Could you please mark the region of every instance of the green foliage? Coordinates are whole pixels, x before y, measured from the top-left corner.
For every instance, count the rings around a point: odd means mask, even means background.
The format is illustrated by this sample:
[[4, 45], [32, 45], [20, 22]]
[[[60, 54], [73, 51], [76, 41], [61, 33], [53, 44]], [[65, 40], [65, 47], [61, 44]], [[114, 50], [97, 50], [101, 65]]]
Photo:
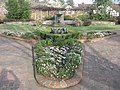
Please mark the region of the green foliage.
[[6, 8], [8, 12], [9, 13], [5, 16], [9, 19], [30, 19], [30, 15], [31, 13], [30, 9], [30, 5], [28, 1], [24, 0], [8, 0], [6, 3]]
[[105, 31], [90, 31], [92, 32], [87, 32], [86, 36], [84, 37], [87, 37], [88, 40], [96, 38], [100, 38], [112, 35], [117, 34], [115, 32]]
[[120, 16], [118, 16], [117, 19], [117, 24], [120, 24]]
[[[34, 47], [36, 55], [37, 55], [36, 60], [36, 65], [37, 73], [40, 74], [41, 74], [46, 77], [53, 77], [59, 79], [67, 79], [71, 78], [74, 74], [75, 73], [75, 69], [80, 65], [81, 61], [82, 46], [81, 43], [73, 39], [66, 39], [61, 42], [57, 42], [57, 46], [56, 47], [56, 43], [50, 40], [43, 40], [37, 43]], [[66, 52], [63, 55], [60, 51], [67, 48], [68, 48]], [[61, 50], [58, 50], [57, 49], [55, 49], [57, 48]], [[60, 48], [63, 48], [61, 49]]]
[[74, 5], [74, 1], [72, 0], [67, 0], [66, 3], [71, 6], [73, 7]]
[[[80, 38], [82, 34], [81, 33], [77, 31], [73, 31], [69, 30], [68, 33], [69, 34], [54, 34], [50, 33], [50, 30], [46, 29], [48, 28], [42, 27], [38, 29], [37, 29], [32, 32], [28, 33], [27, 32], [24, 36], [24, 39], [26, 35], [26, 38], [34, 38], [39, 39], [39, 38], [42, 39], [50, 39], [54, 41], [59, 41], [57, 40], [63, 39], [64, 40], [65, 39], [72, 38], [76, 39]], [[30, 35], [29, 36], [29, 34], [30, 34]], [[31, 36], [32, 37], [30, 37], [30, 36]]]
[[[110, 12], [108, 11], [106, 11], [108, 6], [111, 6], [112, 2], [111, 0], [94, 0], [93, 6], [92, 4], [89, 11], [90, 12], [88, 12], [90, 16], [90, 19], [97, 20], [107, 20], [111, 18]], [[94, 11], [96, 12], [93, 12]]]
[[8, 14], [6, 16], [7, 18], [12, 19], [20, 19], [19, 7], [18, 0], [8, 0], [8, 2], [6, 2], [6, 8], [8, 12]]
[[47, 16], [42, 19], [47, 20], [54, 20], [56, 18], [52, 16]]
[[87, 20], [83, 22], [83, 26], [90, 26], [91, 25], [91, 21], [89, 20]]
[[111, 5], [112, 3], [112, 1], [110, 0], [94, 0], [94, 3], [98, 5], [96, 6], [101, 6], [102, 5], [106, 7]]
[[29, 39], [38, 39], [37, 35], [34, 35], [36, 34], [29, 32], [27, 32], [21, 36], [22, 38]]
[[61, 4], [64, 5], [65, 3], [65, 1], [64, 0], [60, 0]]
[[79, 15], [78, 14], [77, 19], [84, 21], [88, 20], [89, 19], [89, 15], [85, 14], [83, 15]]
[[31, 11], [30, 4], [28, 1], [24, 0], [20, 0], [18, 1], [19, 3], [19, 12], [21, 16], [21, 19], [30, 19], [31, 15]]
[[64, 18], [64, 20], [74, 20], [74, 18], [73, 17], [69, 15], [65, 15]]

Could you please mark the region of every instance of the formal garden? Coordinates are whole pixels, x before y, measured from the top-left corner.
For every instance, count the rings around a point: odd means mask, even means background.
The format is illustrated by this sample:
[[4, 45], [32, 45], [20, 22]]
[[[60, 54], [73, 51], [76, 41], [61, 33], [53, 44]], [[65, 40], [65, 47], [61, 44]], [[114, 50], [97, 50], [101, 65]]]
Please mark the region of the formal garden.
[[[60, 8], [54, 9], [55, 13], [51, 16], [45, 16], [42, 20], [38, 20], [36, 21], [32, 19], [31, 20], [30, 14], [31, 16], [31, 10], [29, 2], [24, 0], [8, 0], [5, 5], [8, 12], [5, 19], [1, 19], [0, 22], [0, 36], [12, 39], [26, 42], [30, 44], [32, 48], [31, 52], [32, 52], [33, 63], [34, 77], [37, 83], [41, 85], [45, 86], [49, 88], [67, 88], [75, 85], [81, 82], [81, 81], [83, 77], [84, 61], [83, 57], [85, 56], [85, 52], [84, 54], [85, 49], [84, 45], [85, 43], [89, 43], [97, 39], [100, 40], [104, 38], [109, 38], [118, 34], [113, 30], [120, 30], [120, 18], [110, 15], [110, 13], [105, 11], [106, 5], [108, 4], [109, 6], [109, 3], [105, 3], [95, 0], [95, 4], [91, 5], [90, 10], [82, 15], [73, 16], [71, 15], [64, 15]], [[97, 13], [96, 12], [95, 14], [93, 9], [95, 9]], [[103, 7], [99, 6], [103, 5]]]

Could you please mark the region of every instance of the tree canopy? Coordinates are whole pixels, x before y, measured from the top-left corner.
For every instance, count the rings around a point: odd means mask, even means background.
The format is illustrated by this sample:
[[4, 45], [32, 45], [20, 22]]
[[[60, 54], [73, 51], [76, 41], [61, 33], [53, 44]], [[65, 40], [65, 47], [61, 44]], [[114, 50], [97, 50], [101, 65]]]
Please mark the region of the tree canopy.
[[93, 0], [93, 5], [92, 3], [91, 7], [89, 11], [90, 17], [91, 19], [100, 20], [106, 20], [110, 18], [111, 17], [110, 13], [110, 9], [109, 11], [108, 7], [111, 6], [112, 2], [112, 0]]
[[67, 2], [66, 3], [71, 6], [73, 7], [74, 5], [74, 1], [72, 0], [67, 0]]
[[5, 16], [9, 19], [29, 19], [31, 15], [30, 5], [28, 1], [24, 0], [8, 0], [6, 3], [6, 8], [8, 12], [9, 13]]

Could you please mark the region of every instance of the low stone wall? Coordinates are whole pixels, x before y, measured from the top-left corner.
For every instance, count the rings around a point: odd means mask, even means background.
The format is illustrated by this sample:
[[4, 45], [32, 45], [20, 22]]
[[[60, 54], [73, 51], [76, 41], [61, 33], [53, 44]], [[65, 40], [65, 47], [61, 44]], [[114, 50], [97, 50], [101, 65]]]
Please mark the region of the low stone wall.
[[53, 23], [53, 21], [51, 20], [46, 20], [45, 22], [44, 20], [42, 24], [45, 25], [52, 25]]
[[23, 22], [21, 21], [15, 22], [11, 21], [13, 22], [3, 22], [6, 24], [26, 24], [33, 25], [37, 22], [35, 21]]
[[92, 20], [91, 25], [109, 25], [107, 24], [111, 25], [115, 25], [115, 22], [105, 21], [93, 21]]
[[76, 22], [73, 20], [66, 20], [63, 22], [67, 25], [75, 25]]
[[[64, 20], [63, 24], [64, 23], [66, 25], [75, 25], [75, 21], [71, 20]], [[51, 20], [47, 20], [43, 22], [43, 25], [52, 25], [53, 23], [53, 21]]]

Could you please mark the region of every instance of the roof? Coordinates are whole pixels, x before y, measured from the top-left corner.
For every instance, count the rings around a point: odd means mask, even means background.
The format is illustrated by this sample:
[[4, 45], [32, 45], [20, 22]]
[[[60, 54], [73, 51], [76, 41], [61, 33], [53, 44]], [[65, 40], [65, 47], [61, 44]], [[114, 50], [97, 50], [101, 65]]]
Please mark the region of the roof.
[[58, 11], [56, 10], [64, 11], [67, 9], [63, 8], [58, 8], [50, 6], [44, 5], [37, 5], [31, 8], [35, 10], [48, 11]]
[[91, 5], [92, 4], [78, 4], [78, 7], [75, 7], [70, 10], [77, 11], [88, 11]]

